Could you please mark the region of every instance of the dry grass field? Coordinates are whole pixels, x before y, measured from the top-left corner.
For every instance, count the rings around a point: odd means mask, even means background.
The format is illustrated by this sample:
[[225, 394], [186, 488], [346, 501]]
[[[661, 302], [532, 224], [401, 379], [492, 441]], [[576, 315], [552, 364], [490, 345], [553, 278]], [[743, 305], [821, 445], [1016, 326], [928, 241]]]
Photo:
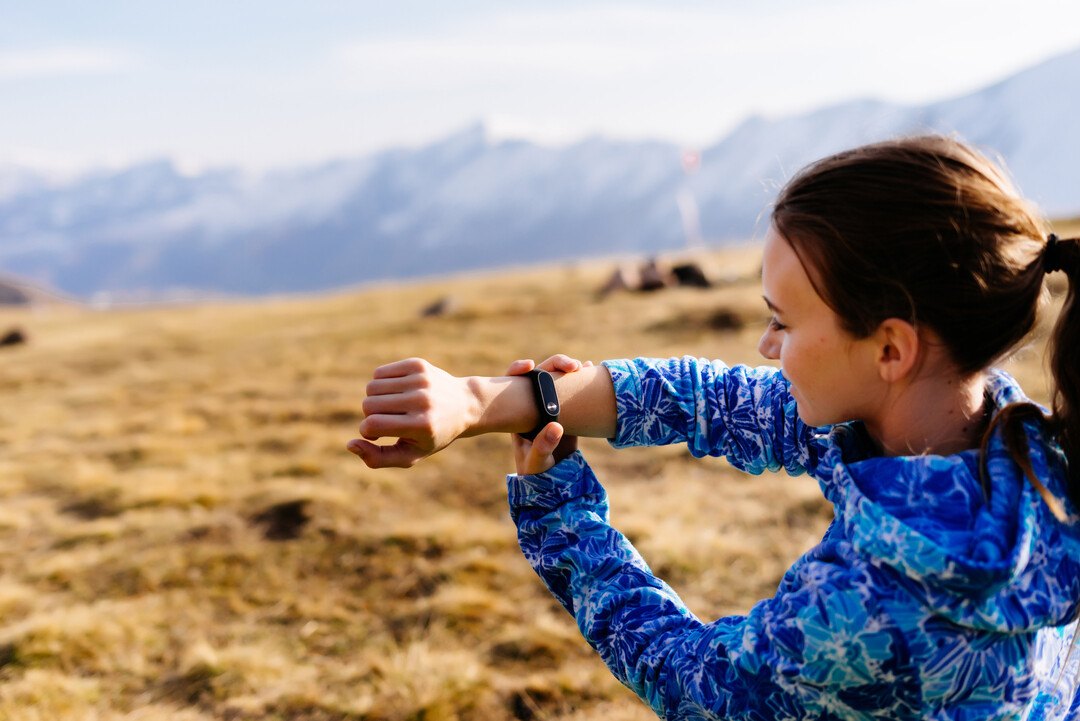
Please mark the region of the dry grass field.
[[[408, 471], [370, 471], [343, 449], [359, 422], [364, 386], [374, 366], [407, 356], [422, 356], [458, 375], [500, 374], [511, 359], [565, 352], [584, 359], [685, 353], [758, 364], [755, 345], [766, 318], [755, 278], [757, 252], [748, 249], [706, 258], [717, 275], [742, 279], [719, 288], [594, 296], [610, 266], [586, 265], [368, 289], [323, 297], [100, 312], [61, 306], [0, 312], [0, 331], [17, 324], [29, 332], [30, 344], [0, 351], [0, 718], [22, 721], [272, 719], [402, 721], [537, 719], [643, 721], [654, 716], [610, 676], [520, 556], [506, 508], [504, 474], [511, 470], [508, 438], [466, 439]], [[599, 441], [582, 443], [612, 495], [612, 518], [698, 615], [709, 618], [745, 611], [756, 599], [771, 595], [786, 566], [817, 540], [832, 516], [815, 483], [804, 478], [743, 476], [719, 460], [694, 460], [681, 448], [616, 451]], [[1016, 371], [1035, 396], [1045, 397], [1039, 349], [1023, 353]], [[422, 319], [419, 310], [444, 295], [453, 300], [447, 315]]]

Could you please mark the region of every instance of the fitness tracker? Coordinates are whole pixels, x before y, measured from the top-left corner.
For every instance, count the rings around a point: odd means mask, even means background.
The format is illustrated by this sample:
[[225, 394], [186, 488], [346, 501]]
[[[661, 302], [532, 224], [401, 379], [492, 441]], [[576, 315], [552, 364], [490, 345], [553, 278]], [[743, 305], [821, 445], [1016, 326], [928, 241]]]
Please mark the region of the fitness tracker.
[[541, 430], [549, 423], [558, 420], [560, 411], [560, 406], [553, 378], [547, 371], [535, 369], [523, 375], [531, 381], [535, 401], [539, 415], [538, 423], [531, 431], [518, 434], [523, 438], [532, 441]]

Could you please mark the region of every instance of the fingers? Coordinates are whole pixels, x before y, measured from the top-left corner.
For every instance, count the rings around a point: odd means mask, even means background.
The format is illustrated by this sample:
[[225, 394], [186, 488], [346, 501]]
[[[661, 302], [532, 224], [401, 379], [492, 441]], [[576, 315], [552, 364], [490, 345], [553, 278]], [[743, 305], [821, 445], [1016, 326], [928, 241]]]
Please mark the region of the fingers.
[[424, 413], [403, 413], [401, 414], [373, 414], [366, 417], [359, 425], [358, 432], [364, 439], [371, 440], [388, 437], [396, 437], [432, 446], [433, 434], [429, 417]]
[[555, 371], [566, 373], [574, 372], [583, 367], [581, 361], [572, 358], [564, 354], [557, 354], [548, 358], [536, 367], [550, 372]]
[[508, 368], [505, 374], [508, 376], [521, 375], [530, 371], [535, 367], [535, 363], [530, 359], [514, 360]]
[[414, 374], [421, 373], [432, 366], [426, 361], [420, 358], [408, 358], [378, 367], [373, 372], [373, 379], [377, 379], [398, 378]]
[[437, 399], [426, 389], [421, 389], [376, 395], [370, 395], [361, 402], [361, 409], [366, 417], [379, 414], [392, 415], [400, 415], [429, 412], [437, 406]]
[[552, 372], [570, 373], [592, 365], [591, 361], [582, 362], [563, 354], [555, 354], [537, 365], [530, 359], [515, 360], [507, 369], [506, 376], [519, 375], [532, 371], [533, 367]]
[[[379, 378], [368, 382], [366, 389], [366, 396], [361, 404], [364, 417], [359, 429], [360, 435], [369, 440], [390, 436], [430, 441], [433, 435], [431, 415], [437, 404], [437, 392], [434, 385], [436, 380], [430, 373], [416, 373], [409, 370], [417, 367], [411, 359], [379, 368], [383, 374], [409, 371], [408, 375]], [[427, 362], [419, 361], [422, 366]]]
[[423, 385], [424, 381], [422, 377], [412, 375], [385, 379], [373, 380], [368, 382], [365, 388], [366, 396], [372, 396], [389, 395], [399, 393], [407, 392]]
[[422, 372], [413, 372], [402, 375], [382, 378], [376, 378], [368, 382], [365, 388], [366, 396], [372, 396], [397, 394], [417, 390], [423, 390], [431, 388], [437, 383], [440, 377], [446, 377], [447, 374], [432, 366]]

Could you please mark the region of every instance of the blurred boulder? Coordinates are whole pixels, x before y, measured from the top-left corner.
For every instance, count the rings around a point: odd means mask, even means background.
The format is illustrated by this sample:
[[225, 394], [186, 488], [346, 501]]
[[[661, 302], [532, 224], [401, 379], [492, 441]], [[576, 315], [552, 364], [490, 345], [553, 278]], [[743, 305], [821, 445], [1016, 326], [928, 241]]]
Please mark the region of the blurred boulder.
[[742, 315], [731, 309], [722, 308], [714, 312], [708, 319], [708, 324], [711, 329], [720, 331], [735, 330], [739, 330], [747, 325], [747, 321]]
[[713, 285], [709, 280], [699, 264], [691, 262], [677, 265], [672, 268], [672, 272], [678, 285], [688, 287], [709, 288]]
[[424, 318], [445, 316], [451, 311], [454, 305], [454, 299], [449, 296], [444, 296], [421, 309], [420, 316]]
[[14, 328], [9, 331], [0, 338], [0, 347], [21, 345], [27, 343], [29, 339], [25, 331], [18, 328]]
[[306, 510], [309, 500], [295, 500], [276, 504], [265, 509], [254, 517], [255, 524], [263, 526], [263, 536], [269, 540], [290, 540], [298, 538], [306, 525], [311, 519]]

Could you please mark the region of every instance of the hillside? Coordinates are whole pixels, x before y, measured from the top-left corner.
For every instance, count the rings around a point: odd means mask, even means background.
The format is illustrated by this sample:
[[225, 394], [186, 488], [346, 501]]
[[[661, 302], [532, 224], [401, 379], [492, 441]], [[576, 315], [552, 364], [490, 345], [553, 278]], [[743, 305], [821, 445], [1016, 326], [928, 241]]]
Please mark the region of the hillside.
[[[545, 719], [643, 721], [654, 717], [608, 674], [520, 556], [506, 508], [503, 475], [511, 469], [507, 438], [466, 439], [409, 471], [369, 471], [343, 448], [356, 429], [365, 384], [376, 364], [421, 355], [459, 375], [501, 373], [508, 360], [562, 351], [587, 359], [688, 353], [757, 364], [755, 344], [766, 317], [754, 279], [755, 250], [709, 257], [714, 272], [748, 280], [717, 289], [594, 296], [610, 267], [585, 265], [372, 289], [327, 297], [108, 312], [56, 306], [45, 311], [2, 310], [0, 324], [20, 323], [30, 329], [31, 345], [0, 351], [0, 598], [0, 718], [200, 721], [274, 719], [360, 721]], [[814, 482], [782, 476], [746, 477], [717, 460], [695, 460], [678, 448], [615, 452], [599, 441], [584, 446], [612, 493], [612, 518], [702, 618], [740, 612], [772, 592], [786, 567], [820, 537], [832, 514]], [[1015, 367], [1030, 391], [1044, 396], [1037, 352]], [[444, 296], [453, 299], [447, 315], [421, 319], [419, 310]], [[725, 311], [744, 327], [716, 330], [718, 312]]]

